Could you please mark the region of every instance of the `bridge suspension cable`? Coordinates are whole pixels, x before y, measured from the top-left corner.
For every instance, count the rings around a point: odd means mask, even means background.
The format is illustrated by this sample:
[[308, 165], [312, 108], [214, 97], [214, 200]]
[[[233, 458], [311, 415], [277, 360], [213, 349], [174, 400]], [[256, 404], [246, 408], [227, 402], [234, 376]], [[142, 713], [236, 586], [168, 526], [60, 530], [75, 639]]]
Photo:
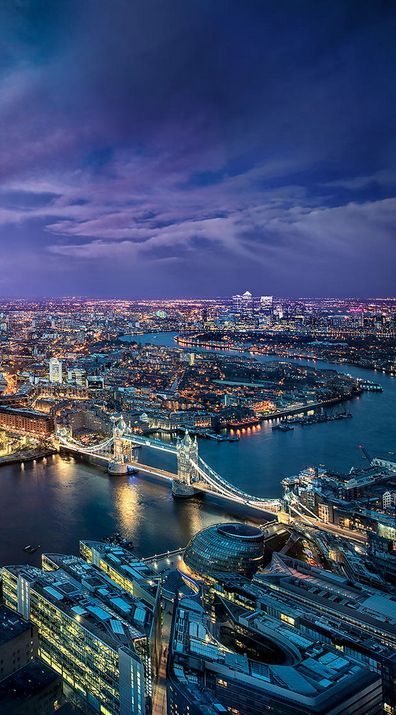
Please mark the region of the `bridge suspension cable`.
[[251, 495], [239, 489], [224, 479], [207, 464], [203, 459], [199, 457], [198, 460], [199, 463], [191, 462], [204, 481], [208, 483], [216, 490], [225, 496], [232, 496], [242, 503], [252, 506], [257, 506], [270, 508], [272, 509], [279, 505], [279, 500], [273, 499], [263, 499]]
[[98, 453], [110, 447], [113, 443], [113, 436], [102, 442], [97, 444], [88, 446], [80, 443], [72, 438], [67, 439], [61, 435], [57, 435], [59, 442], [63, 446], [86, 453]]

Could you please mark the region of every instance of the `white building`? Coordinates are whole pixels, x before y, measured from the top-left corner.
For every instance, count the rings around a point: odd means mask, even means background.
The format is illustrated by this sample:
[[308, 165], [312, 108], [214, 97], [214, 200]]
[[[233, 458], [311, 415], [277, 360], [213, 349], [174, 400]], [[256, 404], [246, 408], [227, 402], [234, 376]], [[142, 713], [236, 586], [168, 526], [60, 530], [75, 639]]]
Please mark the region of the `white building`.
[[273, 303], [273, 296], [261, 296], [260, 299], [260, 309], [263, 311], [272, 311]]
[[396, 506], [396, 492], [386, 491], [382, 496], [382, 500], [383, 508], [386, 509], [393, 507], [391, 506]]
[[57, 383], [61, 384], [63, 382], [62, 373], [62, 361], [56, 358], [51, 358], [49, 362], [49, 379], [51, 383]]
[[73, 383], [85, 387], [87, 382], [86, 377], [86, 371], [78, 368], [73, 368], [67, 371], [67, 378], [68, 382]]

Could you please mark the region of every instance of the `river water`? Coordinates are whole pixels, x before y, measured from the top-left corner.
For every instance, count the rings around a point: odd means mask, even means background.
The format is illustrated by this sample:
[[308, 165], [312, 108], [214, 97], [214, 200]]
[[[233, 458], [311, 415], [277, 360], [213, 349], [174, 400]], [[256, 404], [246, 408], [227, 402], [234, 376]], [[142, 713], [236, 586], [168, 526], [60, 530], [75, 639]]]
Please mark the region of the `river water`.
[[[192, 535], [202, 528], [218, 521], [241, 518], [243, 514], [238, 506], [226, 505], [206, 497], [183, 501], [173, 501], [168, 484], [137, 476], [109, 477], [103, 470], [76, 461], [56, 456], [31, 464], [9, 466], [0, 468], [0, 564], [29, 562], [38, 564], [41, 550], [77, 553], [79, 538], [98, 538], [118, 530], [134, 542], [138, 554], [146, 555], [185, 545]], [[374, 373], [351, 366], [336, 366], [323, 362], [298, 361], [321, 368], [337, 369], [357, 376], [372, 379], [383, 386], [383, 393], [366, 393], [347, 404], [353, 419], [304, 427], [298, 426], [291, 432], [273, 432], [269, 423], [263, 423], [260, 429], [247, 431], [237, 443], [220, 443], [200, 439], [200, 455], [226, 479], [253, 494], [265, 497], [280, 497], [280, 480], [309, 465], [323, 464], [334, 469], [345, 470], [365, 463], [357, 444], [363, 444], [372, 456], [396, 450], [396, 421], [394, 417], [396, 389], [396, 379], [381, 373]], [[174, 469], [174, 457], [142, 449], [141, 461]], [[175, 346], [173, 333], [133, 336], [136, 341]], [[29, 557], [22, 549], [26, 544], [41, 545], [36, 553]], [[266, 361], [276, 359], [271, 356], [259, 358]]]

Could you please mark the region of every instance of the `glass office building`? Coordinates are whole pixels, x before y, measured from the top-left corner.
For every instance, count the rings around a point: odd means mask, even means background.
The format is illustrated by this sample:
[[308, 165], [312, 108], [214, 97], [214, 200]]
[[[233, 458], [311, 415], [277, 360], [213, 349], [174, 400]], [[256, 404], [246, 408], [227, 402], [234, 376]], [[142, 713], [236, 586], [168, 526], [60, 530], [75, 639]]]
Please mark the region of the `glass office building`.
[[206, 528], [195, 535], [186, 548], [184, 560], [188, 567], [198, 574], [204, 577], [213, 577], [220, 573], [237, 573], [248, 576], [253, 575], [262, 563], [264, 555], [264, 534], [260, 528], [242, 523], [223, 523]]
[[43, 570], [29, 566], [8, 566], [3, 569], [3, 597], [5, 604], [36, 625], [39, 633], [39, 656], [63, 677], [64, 681], [93, 709], [105, 715], [143, 715], [151, 710], [152, 683], [155, 677], [155, 654], [152, 647], [152, 635], [157, 632], [155, 621], [157, 614], [148, 603], [125, 592], [97, 569], [79, 557], [48, 554], [43, 556]]

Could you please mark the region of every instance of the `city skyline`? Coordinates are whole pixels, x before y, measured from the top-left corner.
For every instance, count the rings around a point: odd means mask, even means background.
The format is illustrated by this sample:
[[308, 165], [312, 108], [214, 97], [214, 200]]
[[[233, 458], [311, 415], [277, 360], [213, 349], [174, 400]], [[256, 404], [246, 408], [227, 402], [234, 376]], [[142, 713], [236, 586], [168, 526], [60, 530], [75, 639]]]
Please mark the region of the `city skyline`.
[[396, 4], [387, 0], [0, 0], [0, 715], [44, 715], [264, 715], [396, 715], [396, 297], [394, 273], [396, 254]]
[[294, 296], [395, 296], [393, 273], [396, 206], [395, 140], [391, 128], [395, 119], [395, 50], [393, 41], [396, 15], [390, 3], [335, 2], [323, 9], [313, 2], [250, 3], [162, 2], [153, 7], [136, 3], [43, 2], [3, 2], [0, 13], [3, 40], [1, 134], [0, 238], [2, 246], [0, 295], [13, 297], [83, 295], [107, 298], [225, 297], [244, 290]]

